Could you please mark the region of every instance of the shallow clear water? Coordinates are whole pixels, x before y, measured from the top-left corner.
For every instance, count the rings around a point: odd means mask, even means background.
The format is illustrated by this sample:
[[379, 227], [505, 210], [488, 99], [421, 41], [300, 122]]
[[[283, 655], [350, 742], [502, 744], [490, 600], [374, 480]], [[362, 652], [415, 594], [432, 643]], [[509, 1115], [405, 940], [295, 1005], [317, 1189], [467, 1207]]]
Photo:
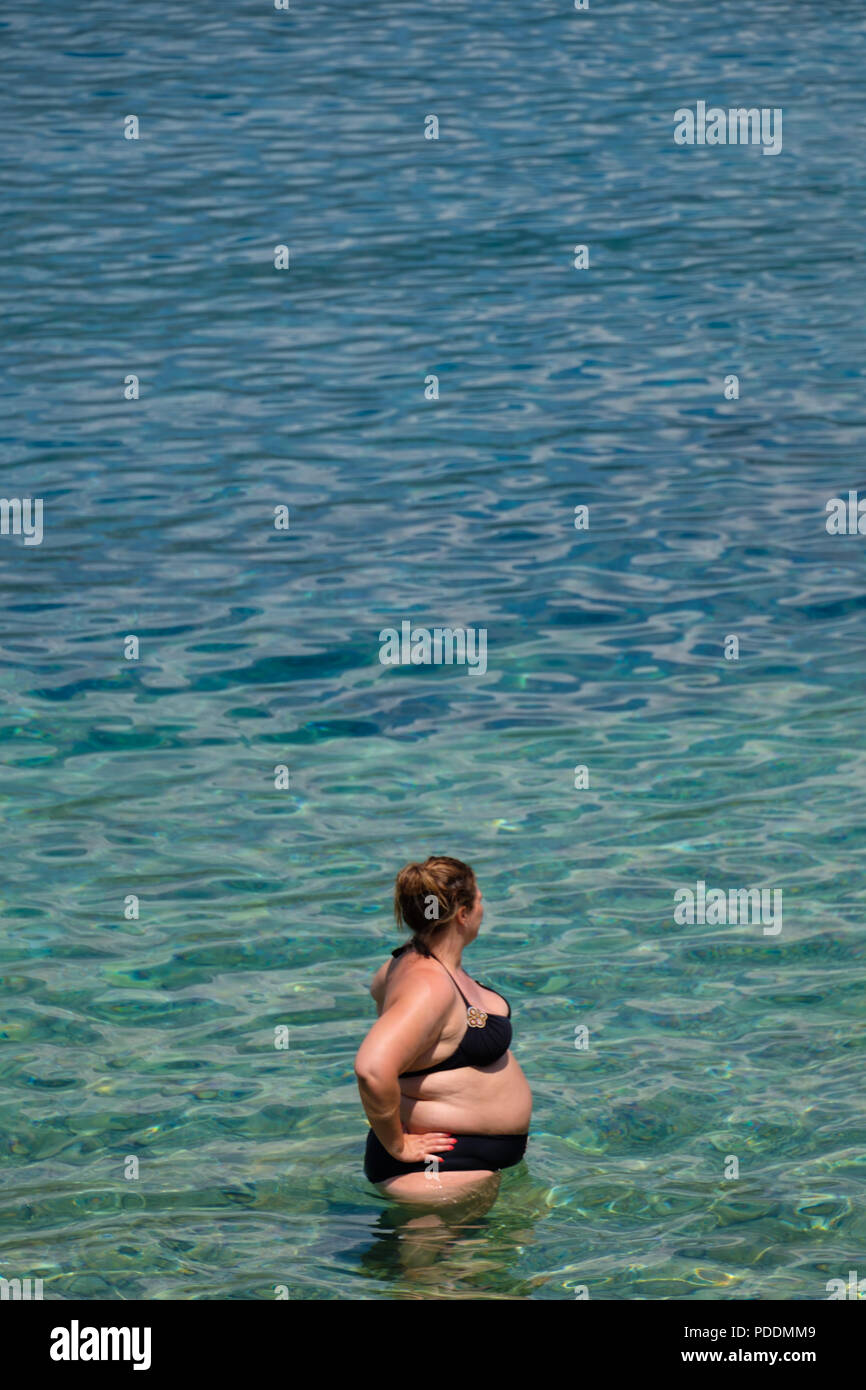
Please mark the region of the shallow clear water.
[[[122, 7], [88, 3], [2, 14], [5, 228], [0, 248], [4, 327], [2, 493], [45, 500], [43, 544], [0, 537], [3, 783], [0, 1261], [5, 1277], [43, 1276], [46, 1296], [100, 1298], [301, 1298], [575, 1298], [812, 1299], [865, 1260], [864, 1246], [864, 538], [827, 535], [825, 501], [864, 484], [864, 19], [856, 3], [646, 6], [597, 0], [581, 15], [562, 0], [516, 6], [345, 4]], [[487, 902], [486, 928], [464, 963], [513, 1003], [516, 1053], [536, 1096], [527, 1164], [506, 1173], [494, 1209], [460, 1227], [406, 1226], [362, 1179], [363, 1118], [351, 1065], [373, 1013], [366, 983], [395, 942], [389, 892], [398, 867], [434, 851], [473, 863]], [[674, 146], [673, 111], [696, 102], [784, 108], [784, 151]], [[377, 634], [403, 621], [487, 628], [488, 670], [382, 667]], [[712, 887], [782, 889], [784, 927], [676, 925], [673, 894], [701, 879]], [[590, 245], [590, 270], [572, 268], [575, 244]], [[273, 530], [276, 505], [291, 507], [290, 532]], [[127, 374], [141, 377], [141, 400], [123, 399]], [[276, 244], [290, 246], [290, 271], [274, 270]], [[141, 140], [122, 138], [127, 114], [139, 115]], [[439, 115], [439, 142], [422, 138], [427, 114]], [[576, 505], [590, 506], [590, 530], [573, 529]], [[740, 661], [723, 659], [728, 634], [741, 638]], [[274, 790], [274, 765], [290, 768], [290, 789]]]

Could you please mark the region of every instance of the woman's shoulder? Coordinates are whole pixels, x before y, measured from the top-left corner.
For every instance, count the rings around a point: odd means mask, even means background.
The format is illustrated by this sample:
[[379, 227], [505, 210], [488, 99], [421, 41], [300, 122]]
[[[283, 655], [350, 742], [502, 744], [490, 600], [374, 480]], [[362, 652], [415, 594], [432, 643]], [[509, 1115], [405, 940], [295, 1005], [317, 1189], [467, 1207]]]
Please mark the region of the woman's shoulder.
[[370, 991], [380, 1011], [384, 1004], [388, 990], [392, 989], [400, 994], [410, 981], [419, 983], [424, 980], [425, 987], [433, 990], [437, 997], [441, 994], [443, 1001], [450, 999], [451, 990], [448, 978], [441, 969], [437, 969], [435, 960], [431, 957], [426, 957], [411, 949], [411, 942], [393, 951], [376, 972], [371, 983]]

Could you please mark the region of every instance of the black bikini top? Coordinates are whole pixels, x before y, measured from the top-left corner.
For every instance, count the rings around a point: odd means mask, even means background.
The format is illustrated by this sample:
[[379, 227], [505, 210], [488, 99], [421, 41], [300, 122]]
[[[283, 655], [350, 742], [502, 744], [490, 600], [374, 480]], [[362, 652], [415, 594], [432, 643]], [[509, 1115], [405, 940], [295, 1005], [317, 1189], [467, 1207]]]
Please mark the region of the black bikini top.
[[[399, 1077], [411, 1077], [464, 1067], [482, 1067], [499, 1060], [508, 1050], [512, 1040], [511, 1008], [507, 1000], [500, 995], [509, 1010], [507, 1015], [489, 1014], [470, 1003], [454, 978], [441, 961], [430, 952], [431, 956], [445, 969], [467, 1006], [467, 1029], [456, 1051], [440, 1063], [427, 1068], [401, 1073]], [[411, 942], [391, 952], [392, 956], [397, 957], [411, 946]]]

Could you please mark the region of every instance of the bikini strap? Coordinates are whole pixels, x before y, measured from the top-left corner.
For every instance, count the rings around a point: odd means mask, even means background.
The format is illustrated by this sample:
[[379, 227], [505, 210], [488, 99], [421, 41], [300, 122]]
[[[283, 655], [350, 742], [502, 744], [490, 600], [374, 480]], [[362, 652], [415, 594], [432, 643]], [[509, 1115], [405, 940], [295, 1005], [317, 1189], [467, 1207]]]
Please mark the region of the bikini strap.
[[[449, 976], [460, 994], [468, 1009], [479, 1007], [473, 1006], [461, 989], [455, 978], [434, 953], [430, 950], [429, 955], [439, 963]], [[410, 942], [390, 952], [393, 957], [398, 957], [413, 944]]]
[[477, 1008], [477, 1006], [473, 1006], [465, 995], [454, 977], [450, 972], [433, 952], [431, 950], [430, 954], [446, 971], [460, 994], [467, 1008]]

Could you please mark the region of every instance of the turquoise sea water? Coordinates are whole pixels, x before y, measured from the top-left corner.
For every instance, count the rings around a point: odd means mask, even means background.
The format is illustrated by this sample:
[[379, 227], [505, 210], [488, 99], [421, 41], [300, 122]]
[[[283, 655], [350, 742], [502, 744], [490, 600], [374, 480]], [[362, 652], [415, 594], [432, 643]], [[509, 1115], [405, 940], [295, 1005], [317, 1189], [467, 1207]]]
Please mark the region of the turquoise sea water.
[[[827, 535], [825, 502], [864, 486], [864, 21], [857, 3], [651, 5], [593, 0], [586, 14], [560, 0], [500, 7], [382, 3], [127, 7], [87, 3], [2, 11], [2, 494], [45, 499], [42, 545], [0, 536], [4, 867], [0, 924], [0, 1275], [43, 1277], [46, 1298], [228, 1298], [415, 1299], [626, 1299], [824, 1299], [827, 1279], [866, 1271], [864, 856], [864, 538]], [[527, 1163], [505, 1174], [496, 1206], [466, 1224], [409, 1226], [365, 1183], [353, 1056], [374, 1015], [366, 984], [395, 943], [390, 891], [399, 866], [434, 851], [471, 861], [487, 901], [484, 931], [463, 964], [512, 1001], [516, 1054], [536, 1097]], [[673, 111], [698, 102], [784, 109], [783, 153], [673, 145]], [[488, 671], [380, 665], [378, 632], [404, 621], [487, 629]], [[674, 923], [674, 893], [696, 885], [783, 890], [783, 929]], [[590, 246], [590, 269], [573, 269], [574, 245]], [[275, 245], [290, 247], [290, 270], [274, 269]], [[288, 533], [272, 526], [277, 505], [291, 508]], [[141, 378], [140, 400], [123, 399], [128, 374]]]

